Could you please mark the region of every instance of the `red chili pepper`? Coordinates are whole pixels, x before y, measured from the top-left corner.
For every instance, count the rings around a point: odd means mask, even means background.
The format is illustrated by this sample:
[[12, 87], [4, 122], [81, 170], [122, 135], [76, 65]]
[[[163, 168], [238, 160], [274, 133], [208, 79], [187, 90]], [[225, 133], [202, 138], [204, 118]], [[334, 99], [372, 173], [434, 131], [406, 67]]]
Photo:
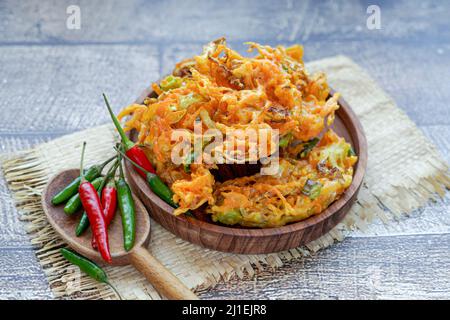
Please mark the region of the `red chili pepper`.
[[[114, 178], [111, 178], [103, 189], [102, 192], [101, 201], [103, 209], [103, 213], [106, 225], [108, 227], [113, 219], [116, 212], [117, 204], [117, 191]], [[91, 242], [93, 248], [97, 250], [97, 244], [94, 236]]]
[[114, 217], [114, 216], [116, 212], [117, 204], [117, 191], [114, 178], [112, 178], [105, 187], [102, 192], [102, 203], [104, 210], [105, 221], [107, 225], [109, 225]]
[[[141, 149], [136, 145], [128, 149], [127, 148], [125, 144], [126, 153], [125, 151], [125, 153], [128, 157], [145, 169], [151, 173], [155, 173], [156, 172], [142, 149]], [[134, 167], [137, 172], [144, 178], [146, 178], [146, 173], [139, 169], [135, 167]]]
[[[156, 172], [143, 150], [141, 149], [127, 137], [119, 122], [117, 118], [114, 114], [111, 108], [107, 98], [105, 94], [103, 94], [104, 100], [109, 112], [113, 122], [115, 126], [118, 131], [122, 141], [122, 145], [123, 145], [125, 149], [125, 153], [128, 157], [146, 170], [152, 173]], [[144, 178], [146, 178], [146, 173], [139, 169], [135, 167], [135, 170]]]
[[112, 261], [109, 246], [107, 230], [102, 206], [97, 192], [94, 186], [85, 179], [83, 172], [83, 164], [86, 141], [83, 144], [80, 168], [80, 173], [81, 181], [79, 187], [79, 193], [81, 201], [86, 212], [90, 223], [93, 235], [99, 248], [99, 251], [102, 257], [106, 262], [111, 263]]

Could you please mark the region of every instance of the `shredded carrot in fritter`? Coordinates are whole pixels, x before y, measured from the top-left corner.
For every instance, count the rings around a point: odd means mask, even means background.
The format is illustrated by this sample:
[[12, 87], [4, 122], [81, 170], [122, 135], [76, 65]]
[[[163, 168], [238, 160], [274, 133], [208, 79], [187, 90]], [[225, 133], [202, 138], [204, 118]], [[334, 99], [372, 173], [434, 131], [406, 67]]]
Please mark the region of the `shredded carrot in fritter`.
[[[353, 167], [357, 159], [348, 143], [331, 131], [327, 131], [319, 143], [317, 138], [334, 119], [334, 113], [338, 108], [338, 93], [329, 98], [329, 89], [324, 73], [310, 75], [306, 72], [303, 61], [303, 48], [298, 45], [287, 48], [280, 46], [274, 48], [249, 42], [249, 52], [256, 51], [256, 56], [246, 57], [227, 47], [225, 40], [221, 38], [208, 44], [200, 55], [178, 62], [172, 74], [152, 86], [155, 96], [147, 99], [143, 105], [134, 104], [127, 107], [119, 114], [119, 118], [128, 117], [124, 130], [137, 130], [139, 143], [143, 145], [159, 176], [171, 187], [178, 206], [174, 214], [181, 214], [201, 207], [215, 221], [229, 225], [237, 224], [252, 227], [273, 227], [300, 220], [321, 212], [342, 194], [352, 181]], [[214, 128], [225, 134], [228, 130], [247, 129], [263, 130], [269, 128], [279, 130], [280, 141], [286, 140], [280, 151], [280, 170], [275, 176], [257, 175], [233, 179], [222, 183], [216, 182], [210, 170], [217, 169], [216, 164], [191, 164], [188, 171], [185, 165], [172, 163], [171, 154], [177, 142], [170, 139], [174, 130], [184, 129], [194, 141], [194, 124], [201, 119], [203, 129]], [[243, 156], [247, 161], [252, 158], [248, 145]], [[273, 146], [270, 141], [268, 148], [272, 151]]]

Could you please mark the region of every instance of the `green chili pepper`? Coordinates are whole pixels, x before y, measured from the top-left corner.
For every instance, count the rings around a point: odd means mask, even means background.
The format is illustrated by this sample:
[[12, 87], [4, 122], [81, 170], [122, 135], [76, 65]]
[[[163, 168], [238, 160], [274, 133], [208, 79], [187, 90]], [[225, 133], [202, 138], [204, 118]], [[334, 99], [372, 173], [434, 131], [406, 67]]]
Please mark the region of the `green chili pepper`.
[[318, 182], [308, 179], [305, 184], [303, 188], [302, 193], [308, 196], [311, 200], [315, 200], [320, 194], [321, 193], [322, 185], [320, 182]]
[[134, 245], [136, 228], [135, 221], [135, 210], [134, 201], [132, 195], [131, 190], [129, 186], [125, 180], [123, 172], [122, 164], [120, 163], [119, 167], [120, 173], [119, 178], [116, 183], [117, 192], [118, 206], [121, 214], [122, 226], [123, 230], [124, 246], [125, 250], [128, 251], [132, 249]]
[[120, 150], [116, 149], [124, 158], [131, 162], [134, 166], [142, 171], [146, 174], [146, 178], [147, 182], [154, 193], [167, 203], [176, 208], [179, 206], [173, 201], [173, 193], [171, 189], [155, 174], [149, 172], [128, 157]]
[[317, 144], [320, 141], [319, 138], [313, 138], [304, 144], [304, 147], [301, 153], [300, 154], [300, 158], [302, 158], [306, 157]]
[[[81, 200], [79, 194], [77, 193], [69, 199], [64, 208], [64, 212], [69, 215], [71, 215], [77, 212], [82, 206]], [[93, 186], [97, 189], [98, 189], [105, 179], [104, 177], [96, 177], [92, 182]]]
[[153, 191], [163, 200], [169, 204], [174, 207], [179, 207], [172, 201], [173, 194], [172, 190], [160, 179], [157, 175], [149, 173], [147, 176], [147, 181]]
[[97, 281], [104, 283], [111, 287], [120, 299], [122, 300], [121, 296], [115, 288], [115, 287], [110, 284], [106, 273], [103, 269], [96, 264], [90, 260], [72, 251], [65, 248], [61, 248], [60, 252], [63, 256], [66, 259], [73, 264], [77, 266], [84, 272]]
[[[62, 203], [66, 201], [76, 194], [78, 193], [78, 189], [81, 179], [82, 178], [78, 177], [74, 180], [61, 191], [54, 196], [51, 201], [53, 205], [57, 205]], [[103, 163], [99, 165], [95, 165], [91, 167], [84, 172], [84, 176], [87, 181], [93, 181], [96, 177], [100, 176], [103, 169], [109, 162], [113, 160], [117, 156], [114, 156], [107, 160]]]
[[[98, 194], [101, 199], [101, 197], [102, 191], [104, 187], [111, 178], [114, 177], [116, 171], [118, 166], [119, 166], [119, 160], [117, 159], [113, 166], [110, 168], [105, 178], [97, 189]], [[88, 217], [86, 212], [84, 211], [82, 216], [76, 228], [75, 232], [77, 237], [81, 235], [86, 230], [87, 230], [90, 224]]]
[[83, 212], [83, 214], [78, 224], [75, 232], [77, 237], [81, 236], [84, 232], [89, 226], [90, 225], [88, 217], [86, 212]]

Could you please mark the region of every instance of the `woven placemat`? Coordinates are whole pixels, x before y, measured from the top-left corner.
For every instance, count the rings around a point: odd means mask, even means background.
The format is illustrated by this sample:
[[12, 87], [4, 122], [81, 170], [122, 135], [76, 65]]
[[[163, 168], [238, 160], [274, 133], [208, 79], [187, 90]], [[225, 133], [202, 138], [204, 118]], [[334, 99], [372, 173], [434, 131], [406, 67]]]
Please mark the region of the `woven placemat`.
[[[369, 156], [367, 173], [357, 201], [342, 223], [321, 238], [303, 247], [275, 254], [261, 255], [240, 255], [223, 253], [202, 248], [177, 238], [154, 222], [149, 250], [188, 286], [198, 292], [212, 288], [218, 281], [226, 281], [233, 276], [252, 277], [259, 269], [281, 267], [284, 261], [310, 254], [341, 240], [353, 229], [362, 229], [376, 217], [389, 224], [401, 215], [412, 211], [438, 195], [443, 196], [450, 183], [448, 166], [433, 146], [407, 116], [395, 103], [365, 72], [347, 57], [338, 56], [306, 64], [311, 72], [320, 70], [326, 72], [331, 86], [341, 93], [352, 107], [362, 123], [368, 140]], [[40, 203], [40, 195], [48, 179], [62, 169], [77, 167], [80, 151], [81, 141], [89, 141], [86, 162], [92, 164], [113, 154], [111, 146], [117, 137], [111, 125], [104, 125], [56, 139], [33, 148], [7, 157], [3, 162], [4, 174], [33, 243], [36, 247], [36, 254], [46, 273], [52, 290], [56, 297], [82, 298], [115, 298], [114, 293], [107, 287], [77, 272], [62, 258], [58, 251], [64, 244], [47, 222]], [[126, 299], [157, 299], [161, 298], [148, 282], [132, 266], [122, 267], [106, 267], [112, 283]]]

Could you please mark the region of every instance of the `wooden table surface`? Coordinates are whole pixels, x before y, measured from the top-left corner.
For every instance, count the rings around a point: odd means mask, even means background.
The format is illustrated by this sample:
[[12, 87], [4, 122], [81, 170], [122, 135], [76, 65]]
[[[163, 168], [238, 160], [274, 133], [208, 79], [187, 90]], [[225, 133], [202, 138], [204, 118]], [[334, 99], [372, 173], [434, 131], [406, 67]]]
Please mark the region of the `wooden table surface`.
[[[101, 92], [106, 92], [117, 110], [132, 100], [153, 80], [170, 71], [175, 61], [199, 52], [203, 44], [224, 34], [235, 49], [244, 50], [244, 41], [255, 41], [271, 45], [299, 43], [304, 44], [307, 61], [337, 54], [348, 55], [367, 70], [436, 145], [448, 163], [450, 156], [450, 1], [384, 1], [278, 1], [274, 0], [236, 1], [79, 1], [75, 0], [33, 1], [0, 0], [0, 152], [7, 153], [27, 148], [62, 135], [104, 123], [110, 120], [102, 108]], [[427, 298], [450, 298], [450, 197], [448, 193], [445, 198], [413, 213], [387, 229], [379, 223], [374, 223], [366, 233], [355, 232], [351, 237], [309, 258], [289, 263], [275, 272], [269, 271], [259, 274], [255, 280], [234, 280], [203, 295], [205, 299], [261, 299]], [[0, 175], [0, 299], [25, 298], [52, 298], [46, 279], [36, 260], [28, 238], [18, 217], [3, 177]], [[381, 10], [381, 29], [368, 30], [366, 9], [371, 4], [377, 4]], [[78, 5], [81, 11], [81, 29], [73, 30], [66, 27], [68, 5]]]

